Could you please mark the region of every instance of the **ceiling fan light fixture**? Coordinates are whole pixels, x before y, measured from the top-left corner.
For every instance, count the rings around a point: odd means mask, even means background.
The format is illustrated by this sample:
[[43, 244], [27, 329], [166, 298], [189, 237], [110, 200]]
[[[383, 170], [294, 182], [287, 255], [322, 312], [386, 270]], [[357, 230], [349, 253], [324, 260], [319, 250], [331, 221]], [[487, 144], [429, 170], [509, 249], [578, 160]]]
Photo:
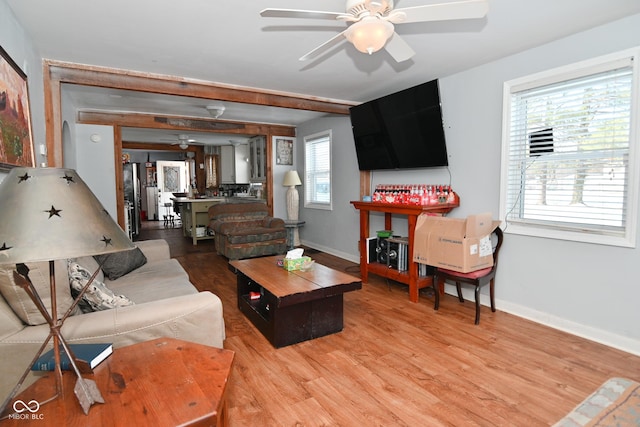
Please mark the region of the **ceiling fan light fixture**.
[[394, 27], [391, 23], [383, 19], [378, 18], [374, 16], [367, 16], [350, 26], [345, 33], [345, 37], [361, 52], [371, 54], [378, 51], [384, 47], [389, 38], [393, 35]]
[[225, 111], [225, 107], [221, 105], [209, 105], [205, 107], [211, 116], [215, 119], [219, 118], [224, 112]]
[[179, 145], [179, 146], [182, 150], [186, 150], [189, 146], [187, 143], [183, 142], [182, 141]]

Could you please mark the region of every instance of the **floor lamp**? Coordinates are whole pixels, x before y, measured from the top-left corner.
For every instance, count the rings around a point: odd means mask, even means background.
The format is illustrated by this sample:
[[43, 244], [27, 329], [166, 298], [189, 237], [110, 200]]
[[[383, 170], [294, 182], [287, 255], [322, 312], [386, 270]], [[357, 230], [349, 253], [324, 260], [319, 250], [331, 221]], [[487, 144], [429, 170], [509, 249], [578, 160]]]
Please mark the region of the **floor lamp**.
[[[135, 248], [125, 233], [111, 217], [81, 178], [71, 169], [43, 168], [13, 168], [0, 184], [0, 263], [15, 265], [14, 278], [16, 285], [22, 287], [51, 327], [49, 334], [13, 390], [3, 403], [0, 412], [0, 416], [4, 416], [5, 409], [19, 391], [33, 364], [52, 339], [54, 351], [56, 386], [55, 394], [40, 405], [54, 400], [62, 395], [61, 348], [67, 353], [77, 379], [74, 391], [86, 415], [92, 404], [104, 401], [93, 380], [83, 378], [82, 373], [92, 372], [87, 364], [75, 358], [61, 331], [64, 321], [71, 313], [98, 272], [94, 273], [74, 302], [73, 306], [65, 313], [57, 313], [54, 260], [110, 253]], [[28, 263], [49, 261], [51, 307], [49, 312], [28, 276]], [[66, 282], [62, 286], [70, 286]]]
[[[289, 187], [286, 193], [286, 197], [287, 219], [290, 221], [298, 221], [299, 209], [299, 195], [296, 186], [301, 185], [302, 183], [296, 170], [290, 170], [285, 173], [282, 185], [286, 187]], [[299, 239], [298, 228], [293, 228], [293, 245], [296, 246], [300, 245]]]

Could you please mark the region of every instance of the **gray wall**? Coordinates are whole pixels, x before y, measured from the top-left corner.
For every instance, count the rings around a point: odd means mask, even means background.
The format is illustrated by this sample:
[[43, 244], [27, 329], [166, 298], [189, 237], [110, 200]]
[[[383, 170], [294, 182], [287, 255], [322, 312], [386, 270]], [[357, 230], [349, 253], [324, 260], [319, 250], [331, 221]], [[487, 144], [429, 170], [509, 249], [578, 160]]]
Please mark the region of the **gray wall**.
[[[611, 344], [640, 354], [640, 312], [637, 301], [640, 297], [640, 288], [631, 284], [635, 265], [640, 257], [640, 250], [512, 235], [507, 234], [497, 278], [499, 308]], [[497, 214], [499, 207], [499, 184], [502, 123], [502, 90], [504, 81], [640, 45], [640, 14], [617, 22], [568, 37], [559, 41], [445, 78], [442, 83], [444, 113], [447, 118], [448, 136], [453, 154], [451, 171], [454, 177], [454, 189], [460, 193], [462, 204], [454, 215], [463, 216], [473, 212], [491, 211]]]
[[332, 193], [333, 211], [304, 208], [304, 185], [300, 187], [301, 208], [300, 219], [306, 221], [306, 225], [299, 230], [302, 243], [353, 261], [358, 262], [359, 220], [358, 211], [348, 202], [359, 199], [359, 175], [352, 133], [349, 117], [326, 117], [305, 123], [297, 128], [298, 149], [295, 151], [297, 168], [302, 181], [304, 182], [304, 137], [330, 129], [332, 130]]
[[[113, 126], [76, 124], [75, 132], [76, 171], [98, 198], [113, 219], [117, 221], [117, 210], [115, 176], [114, 137]], [[95, 142], [90, 138], [94, 136]]]
[[[26, 73], [28, 85], [31, 119], [32, 117], [32, 130], [35, 148], [36, 166], [46, 159], [39, 154], [39, 145], [45, 143], [44, 98], [44, 91], [41, 60], [40, 56], [34, 48], [29, 36], [25, 32], [4, 0], [0, 0], [0, 44], [17, 65]], [[6, 172], [0, 171], [0, 182], [4, 177]]]
[[[640, 312], [638, 305], [640, 290], [633, 278], [640, 255], [640, 250], [506, 234], [497, 280], [496, 295], [498, 309], [524, 317], [635, 353], [640, 355]], [[504, 81], [640, 45], [640, 14], [628, 18], [450, 76], [442, 76], [440, 81], [450, 167], [452, 188], [461, 196], [461, 205], [449, 215], [462, 218], [471, 213], [492, 212], [497, 219], [499, 212], [502, 124], [502, 91]], [[298, 128], [298, 144], [302, 144], [302, 136], [330, 128], [334, 129], [334, 212], [303, 210], [302, 217], [308, 222], [301, 233], [304, 243], [357, 260], [358, 222], [356, 212], [348, 202], [358, 197], [358, 172], [348, 118], [312, 121]], [[448, 183], [449, 175], [445, 168], [409, 171], [387, 171], [373, 173], [373, 183]], [[406, 235], [406, 219], [394, 220], [393, 227], [397, 234]], [[372, 215], [371, 232], [383, 228], [383, 215]], [[304, 164], [302, 150], [298, 150], [300, 173]], [[486, 289], [482, 296], [483, 303], [487, 303]]]

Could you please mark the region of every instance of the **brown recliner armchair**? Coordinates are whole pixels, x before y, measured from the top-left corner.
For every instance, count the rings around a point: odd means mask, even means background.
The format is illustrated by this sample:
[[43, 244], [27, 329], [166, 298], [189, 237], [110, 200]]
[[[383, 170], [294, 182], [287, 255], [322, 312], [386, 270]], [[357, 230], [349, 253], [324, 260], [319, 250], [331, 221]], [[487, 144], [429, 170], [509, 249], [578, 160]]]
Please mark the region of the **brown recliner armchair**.
[[215, 235], [215, 246], [218, 253], [232, 260], [270, 255], [284, 254], [287, 248], [286, 239], [286, 231], [283, 219], [270, 217], [265, 203], [226, 203], [213, 205], [208, 209], [209, 221], [208, 229]]

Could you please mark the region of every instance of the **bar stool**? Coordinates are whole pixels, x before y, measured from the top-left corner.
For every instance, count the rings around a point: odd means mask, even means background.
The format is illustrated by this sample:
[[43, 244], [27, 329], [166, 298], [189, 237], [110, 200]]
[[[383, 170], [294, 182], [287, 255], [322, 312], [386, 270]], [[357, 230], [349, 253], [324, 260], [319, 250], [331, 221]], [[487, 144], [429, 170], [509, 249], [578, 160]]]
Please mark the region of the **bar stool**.
[[167, 227], [171, 226], [172, 228], [175, 224], [174, 220], [174, 216], [172, 213], [173, 204], [171, 202], [168, 202], [164, 203], [165, 212], [163, 215], [164, 222], [163, 223], [164, 226]]

